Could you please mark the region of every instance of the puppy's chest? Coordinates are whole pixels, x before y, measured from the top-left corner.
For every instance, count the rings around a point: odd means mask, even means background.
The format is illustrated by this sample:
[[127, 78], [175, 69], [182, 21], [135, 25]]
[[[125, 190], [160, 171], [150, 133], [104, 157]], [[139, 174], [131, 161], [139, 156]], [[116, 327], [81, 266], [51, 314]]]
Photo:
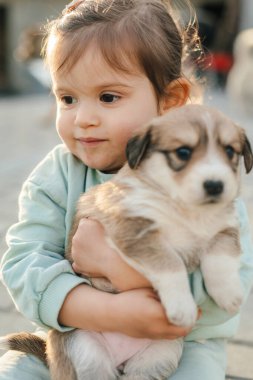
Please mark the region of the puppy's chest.
[[163, 239], [167, 240], [168, 250], [168, 254], [172, 253], [182, 259], [189, 273], [195, 270], [200, 264], [201, 259], [203, 255], [207, 252], [210, 241], [213, 237], [209, 236], [209, 238], [206, 236], [199, 236], [199, 234], [195, 234], [185, 229], [174, 229], [173, 234], [171, 229], [166, 231], [166, 229], [163, 230]]
[[220, 219], [208, 220], [182, 220], [170, 218], [164, 225], [162, 228], [162, 239], [167, 242], [167, 250], [168, 254], [172, 253], [182, 259], [188, 271], [191, 272], [195, 270], [200, 264], [203, 255], [208, 254], [211, 247], [221, 231], [225, 230], [228, 226], [225, 220]]

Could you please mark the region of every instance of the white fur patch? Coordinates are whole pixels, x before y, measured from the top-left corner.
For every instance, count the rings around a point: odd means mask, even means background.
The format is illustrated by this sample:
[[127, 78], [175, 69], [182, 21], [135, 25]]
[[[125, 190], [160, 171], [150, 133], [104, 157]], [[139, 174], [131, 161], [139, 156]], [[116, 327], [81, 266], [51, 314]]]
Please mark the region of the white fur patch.
[[243, 300], [243, 292], [239, 274], [239, 262], [238, 257], [230, 256], [226, 255], [222, 252], [217, 252], [214, 254], [208, 254], [202, 259], [201, 268], [208, 293], [212, 297], [219, 307], [231, 314], [238, 312]]
[[93, 380], [112, 380], [117, 379], [117, 371], [114, 365], [114, 361], [109, 352], [104, 345], [99, 333], [86, 331], [82, 330], [75, 330], [72, 335], [67, 348], [68, 354], [71, 359], [74, 366], [77, 374], [78, 380], [86, 379]]

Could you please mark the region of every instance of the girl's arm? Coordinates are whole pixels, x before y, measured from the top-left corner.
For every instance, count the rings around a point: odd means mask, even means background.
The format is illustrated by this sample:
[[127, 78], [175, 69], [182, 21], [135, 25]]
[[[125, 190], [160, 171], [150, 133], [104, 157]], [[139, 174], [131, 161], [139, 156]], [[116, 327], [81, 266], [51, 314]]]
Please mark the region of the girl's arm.
[[87, 330], [100, 331], [115, 331], [139, 338], [162, 339], [173, 339], [187, 335], [191, 329], [189, 328], [178, 327], [170, 324], [167, 319], [164, 311], [154, 292], [150, 289], [137, 289], [117, 294], [112, 294], [100, 291], [85, 285], [79, 285], [69, 293], [63, 305], [59, 315], [59, 323]]
[[[58, 315], [64, 300], [69, 292], [78, 285], [85, 282], [84, 278], [77, 277], [68, 261], [64, 260], [65, 240], [67, 229], [68, 221], [72, 219], [69, 214], [70, 205], [74, 213], [74, 206], [83, 188], [84, 165], [79, 165], [63, 146], [58, 146], [35, 169], [23, 186], [19, 200], [19, 221], [9, 229], [7, 236], [8, 250], [2, 258], [1, 267], [2, 278], [17, 308], [27, 319], [45, 328], [53, 327], [59, 330], [68, 330], [58, 324]], [[67, 179], [71, 174], [70, 182], [73, 183], [72, 190], [68, 188]], [[78, 178], [81, 178], [80, 184], [76, 182]]]

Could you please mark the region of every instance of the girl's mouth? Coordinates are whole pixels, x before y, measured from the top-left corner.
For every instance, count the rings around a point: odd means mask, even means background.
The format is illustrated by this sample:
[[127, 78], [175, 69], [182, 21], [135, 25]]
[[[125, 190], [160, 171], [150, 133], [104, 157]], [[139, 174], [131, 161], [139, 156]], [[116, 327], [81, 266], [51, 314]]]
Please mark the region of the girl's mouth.
[[101, 144], [102, 143], [106, 141], [105, 139], [101, 139], [90, 137], [86, 137], [88, 138], [78, 138], [77, 140], [83, 145], [87, 147], [94, 147]]

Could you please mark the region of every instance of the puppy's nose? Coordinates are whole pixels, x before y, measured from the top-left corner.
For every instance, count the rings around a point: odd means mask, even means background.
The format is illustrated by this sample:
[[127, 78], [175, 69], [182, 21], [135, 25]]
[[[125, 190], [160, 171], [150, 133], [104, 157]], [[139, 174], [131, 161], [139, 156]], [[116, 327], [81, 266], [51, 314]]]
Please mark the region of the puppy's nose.
[[205, 190], [207, 194], [212, 196], [216, 196], [220, 195], [223, 191], [224, 185], [222, 181], [206, 180], [203, 185]]

